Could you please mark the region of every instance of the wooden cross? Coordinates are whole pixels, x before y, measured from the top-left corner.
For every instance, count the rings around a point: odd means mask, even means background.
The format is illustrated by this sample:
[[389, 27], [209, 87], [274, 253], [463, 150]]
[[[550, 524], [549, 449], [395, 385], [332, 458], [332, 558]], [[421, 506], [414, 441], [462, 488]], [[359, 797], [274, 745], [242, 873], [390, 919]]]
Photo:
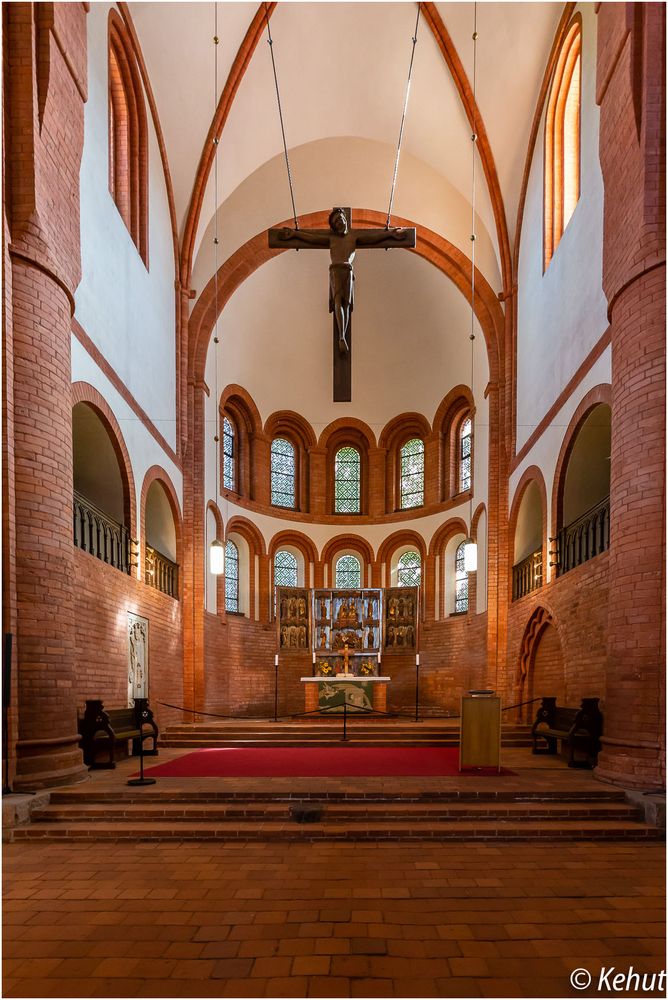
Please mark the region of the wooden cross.
[[353, 229], [351, 209], [338, 207], [329, 214], [329, 230], [278, 228], [269, 230], [269, 247], [275, 249], [329, 249], [331, 261], [329, 269], [329, 311], [333, 313], [333, 398], [335, 402], [351, 402], [351, 316], [354, 304], [354, 280], [353, 263], [357, 248], [400, 248], [411, 249], [416, 247], [416, 228]]

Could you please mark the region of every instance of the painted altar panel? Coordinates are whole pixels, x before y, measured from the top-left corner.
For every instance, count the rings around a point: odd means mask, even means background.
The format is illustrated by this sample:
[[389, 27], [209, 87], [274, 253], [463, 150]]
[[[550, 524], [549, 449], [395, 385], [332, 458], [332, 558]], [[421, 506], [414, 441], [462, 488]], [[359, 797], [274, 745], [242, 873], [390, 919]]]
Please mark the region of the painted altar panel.
[[338, 653], [347, 644], [351, 653], [377, 653], [381, 647], [382, 594], [380, 590], [361, 589], [363, 590], [317, 590], [313, 591], [314, 623], [314, 648], [317, 654]]
[[373, 709], [373, 684], [367, 684], [358, 682], [329, 684], [324, 680], [323, 683], [318, 685], [319, 693], [319, 709], [326, 709], [333, 714], [342, 713], [345, 705], [347, 711], [364, 711]]
[[417, 645], [417, 633], [419, 617], [419, 587], [396, 587], [385, 590], [385, 649], [415, 649]]
[[278, 646], [281, 651], [298, 650], [308, 650], [310, 646], [310, 593], [308, 589], [302, 588], [276, 587], [277, 626], [278, 632]]

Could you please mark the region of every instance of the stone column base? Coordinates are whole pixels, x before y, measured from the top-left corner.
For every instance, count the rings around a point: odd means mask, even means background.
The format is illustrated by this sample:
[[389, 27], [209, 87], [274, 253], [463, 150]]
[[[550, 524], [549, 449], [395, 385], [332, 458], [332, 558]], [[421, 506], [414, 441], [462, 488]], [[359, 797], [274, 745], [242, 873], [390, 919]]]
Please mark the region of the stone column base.
[[17, 768], [13, 788], [17, 792], [35, 791], [40, 789], [78, 783], [89, 780], [88, 768], [83, 764], [82, 752], [79, 746], [80, 735], [33, 740], [20, 740], [17, 744]]
[[598, 764], [593, 775], [599, 780], [624, 787], [651, 790], [663, 788], [665, 784], [665, 751], [657, 744], [650, 741], [626, 741], [619, 739], [602, 737], [601, 741], [603, 749], [598, 758]]

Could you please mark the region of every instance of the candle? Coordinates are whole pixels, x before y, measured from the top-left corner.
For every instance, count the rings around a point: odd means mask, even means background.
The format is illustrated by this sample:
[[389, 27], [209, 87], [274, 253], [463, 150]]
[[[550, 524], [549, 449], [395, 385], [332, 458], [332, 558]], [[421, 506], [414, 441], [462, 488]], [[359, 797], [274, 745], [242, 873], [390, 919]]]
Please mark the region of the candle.
[[380, 651], [378, 651], [377, 656], [377, 661], [380, 666], [381, 660], [381, 655]]
[[316, 662], [316, 655], [315, 650], [312, 655], [312, 663], [315, 664]]
[[420, 662], [420, 658], [419, 654], [416, 654], [416, 666], [419, 666]]
[[279, 661], [279, 657], [278, 653], [276, 653], [274, 659], [274, 666], [277, 667], [278, 667]]

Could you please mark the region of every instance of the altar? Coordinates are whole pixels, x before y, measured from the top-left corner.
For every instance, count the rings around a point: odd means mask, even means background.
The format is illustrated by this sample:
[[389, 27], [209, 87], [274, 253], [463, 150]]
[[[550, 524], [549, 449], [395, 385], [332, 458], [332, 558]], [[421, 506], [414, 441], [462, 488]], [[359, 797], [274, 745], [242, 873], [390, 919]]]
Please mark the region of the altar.
[[342, 674], [338, 676], [325, 677], [321, 676], [312, 676], [302, 677], [301, 681], [305, 686], [305, 712], [324, 710], [335, 714], [344, 710], [361, 712], [373, 710], [385, 712], [387, 705], [387, 685], [391, 679], [389, 676], [359, 676]]

